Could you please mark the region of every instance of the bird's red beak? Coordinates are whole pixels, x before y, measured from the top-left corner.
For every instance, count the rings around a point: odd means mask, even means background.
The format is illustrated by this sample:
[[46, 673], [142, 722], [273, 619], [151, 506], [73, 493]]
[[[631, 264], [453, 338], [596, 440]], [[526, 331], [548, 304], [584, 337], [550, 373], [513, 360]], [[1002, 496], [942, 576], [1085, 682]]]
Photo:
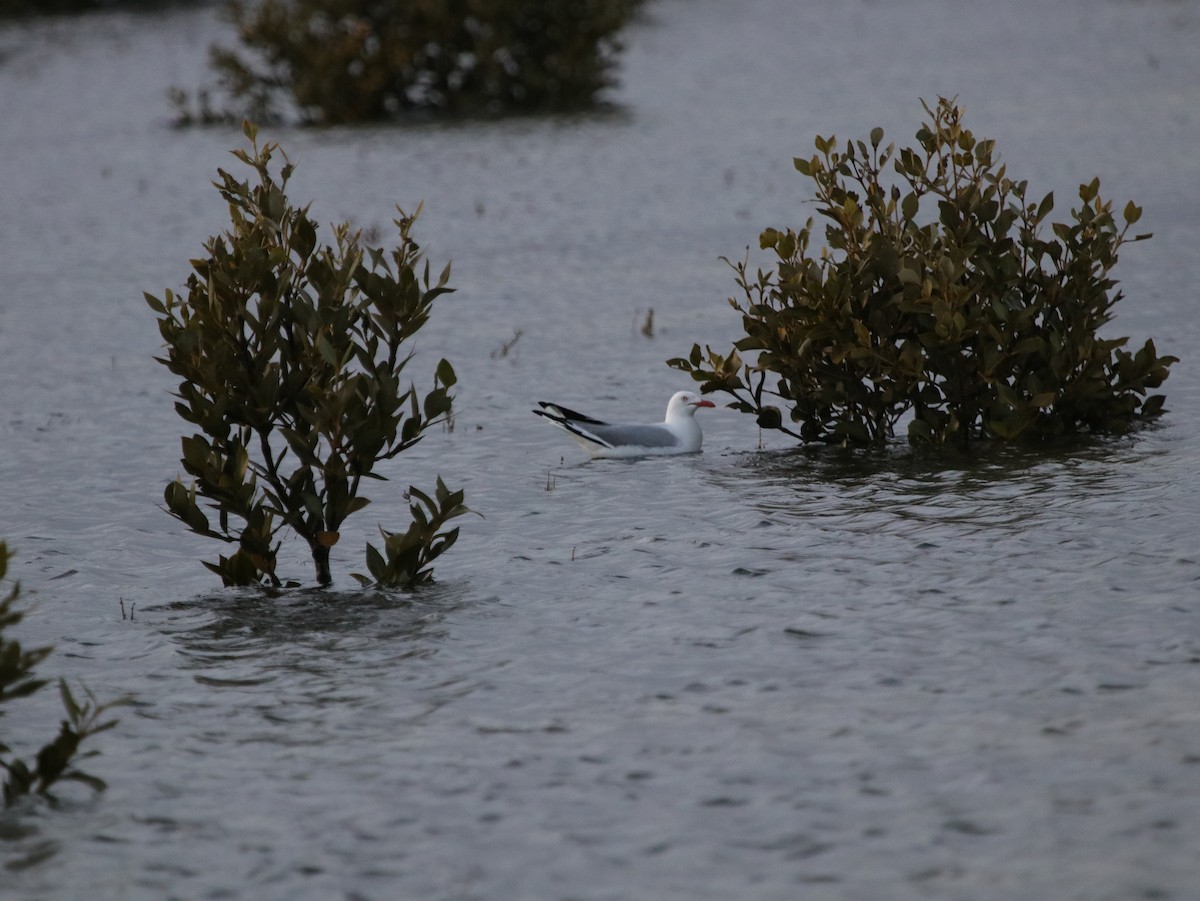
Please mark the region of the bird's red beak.
[[716, 405], [712, 402], [706, 399], [703, 399], [695, 403], [696, 408], [704, 407], [715, 408]]

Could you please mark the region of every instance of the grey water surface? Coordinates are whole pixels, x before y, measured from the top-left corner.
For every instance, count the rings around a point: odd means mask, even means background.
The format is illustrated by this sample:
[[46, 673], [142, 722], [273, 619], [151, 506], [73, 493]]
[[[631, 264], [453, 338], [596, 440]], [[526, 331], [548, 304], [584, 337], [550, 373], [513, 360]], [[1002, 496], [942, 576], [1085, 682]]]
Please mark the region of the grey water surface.
[[[206, 46], [235, 40], [214, 7], [34, 21], [0, 26], [0, 519], [30, 611], [18, 637], [57, 648], [41, 671], [84, 681], [101, 699], [134, 696], [85, 766], [111, 785], [101, 796], [68, 788], [58, 809], [26, 803], [0, 817], [0, 897], [19, 899], [1123, 899], [1200, 899], [1200, 386], [1196, 366], [1200, 228], [1200, 5], [1186, 0], [955, 3], [652, 0], [631, 29], [610, 110], [583, 117], [320, 130], [265, 128], [298, 165], [291, 192], [324, 222], [346, 219], [386, 234], [395, 204], [426, 207], [416, 231], [436, 269], [452, 258], [454, 287], [420, 337], [413, 371], [428, 382], [441, 355], [460, 371], [456, 424], [393, 461], [334, 551], [335, 586], [268, 597], [223, 589], [198, 561], [220, 552], [159, 510], [163, 484], [177, 474], [180, 430], [144, 292], [176, 288], [227, 214], [210, 182], [244, 140], [236, 127], [173, 130], [165, 90], [207, 83]], [[1100, 175], [1105, 196], [1142, 203], [1153, 240], [1128, 247], [1116, 271], [1126, 293], [1111, 330], [1177, 355], [1163, 422], [1136, 435], [1040, 453], [999, 448], [976, 453], [799, 451], [728, 409], [701, 411], [706, 451], [697, 457], [595, 462], [528, 410], [547, 399], [604, 417], [655, 418], [686, 380], [663, 364], [698, 341], [723, 348], [738, 335], [732, 272], [719, 257], [756, 256], [760, 229], [799, 225], [816, 211], [792, 162], [818, 134], [862, 138], [877, 124], [904, 143], [937, 95], [958, 96], [977, 135], [989, 137], [1034, 196], [1055, 189], [1064, 215], [1079, 183]], [[405, 486], [429, 487], [439, 472], [476, 510], [430, 588], [410, 597], [357, 589], [364, 543], [406, 522]], [[58, 698], [48, 689], [4, 716], [4, 742], [33, 750], [57, 728]], [[310, 562], [292, 541], [280, 568], [310, 582]]]

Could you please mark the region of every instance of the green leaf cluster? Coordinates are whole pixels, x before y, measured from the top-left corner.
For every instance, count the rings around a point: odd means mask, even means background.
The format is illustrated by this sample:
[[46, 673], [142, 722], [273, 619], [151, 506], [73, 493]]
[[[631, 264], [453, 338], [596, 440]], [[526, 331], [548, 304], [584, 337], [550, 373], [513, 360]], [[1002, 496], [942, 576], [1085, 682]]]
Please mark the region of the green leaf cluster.
[[[1135, 351], [1125, 350], [1128, 339], [1100, 336], [1122, 294], [1110, 274], [1123, 244], [1150, 237], [1129, 232], [1142, 213], [1132, 202], [1115, 216], [1111, 202], [1100, 199], [1098, 178], [1079, 187], [1080, 204], [1066, 221], [1050, 221], [1055, 197], [1030, 198], [1026, 182], [1012, 179], [997, 158], [993, 141], [978, 139], [963, 124], [961, 107], [942, 97], [916, 134], [916, 145], [896, 151], [877, 127], [867, 142], [816, 137], [814, 155], [795, 159], [796, 170], [813, 181], [823, 231], [810, 218], [800, 230], [767, 228], [759, 244], [777, 257], [774, 270], [751, 272], [747, 260], [732, 265], [743, 296], [729, 301], [741, 315], [745, 335], [726, 356], [695, 345], [688, 357], [667, 361], [702, 383], [702, 391], [729, 393], [737, 410], [753, 414], [763, 428], [780, 430], [801, 440], [863, 445], [884, 443], [905, 420], [909, 441], [967, 445], [978, 439], [1040, 438], [1084, 431], [1115, 432], [1162, 413], [1163, 397], [1147, 393], [1161, 385], [1176, 358], [1158, 354], [1151, 340]], [[819, 253], [811, 249], [818, 234], [825, 242]]]
[[254, 125], [244, 128], [251, 148], [233, 151], [236, 158], [256, 172], [256, 181], [242, 181], [222, 169], [215, 185], [229, 205], [231, 228], [206, 242], [207, 257], [193, 261], [184, 292], [144, 297], [156, 314], [168, 354], [159, 360], [179, 378], [176, 411], [198, 431], [182, 438], [182, 466], [193, 482], [174, 481], [165, 489], [166, 508], [194, 532], [235, 545], [233, 553], [207, 565], [229, 585], [280, 584], [275, 571], [280, 529], [286, 526], [308, 542], [320, 584], [330, 583], [329, 552], [345, 519], [370, 503], [360, 492], [363, 479], [381, 479], [376, 465], [410, 448], [451, 413], [455, 369], [444, 359], [436, 365], [431, 389], [422, 393], [403, 379], [413, 337], [428, 320], [434, 300], [449, 292], [449, 264], [435, 280], [411, 231], [417, 216], [398, 211], [398, 245], [389, 252], [360, 244], [361, 234], [345, 223], [333, 226], [333, 244], [321, 244], [308, 207], [294, 207], [285, 192], [293, 167], [286, 157], [277, 177], [272, 164], [279, 146], [259, 143]]
[[[64, 680], [59, 680], [59, 687], [66, 717], [61, 723], [58, 735], [37, 752], [32, 767], [14, 754], [13, 749], [0, 739], [0, 765], [6, 772], [3, 788], [4, 807], [12, 805], [17, 799], [34, 792], [48, 797], [51, 786], [60, 781], [79, 781], [98, 791], [106, 787], [104, 780], [75, 768], [75, 762], [98, 754], [94, 749], [80, 754], [81, 743], [98, 733], [114, 727], [118, 721], [102, 717], [124, 700], [101, 705], [85, 687], [86, 701], [77, 701]], [[16, 699], [29, 696], [47, 684], [35, 674], [34, 668], [52, 652], [51, 646], [27, 651], [17, 640], [6, 637], [5, 631], [21, 622], [24, 613], [18, 608], [19, 585], [14, 583], [0, 599], [0, 705], [8, 704]], [[0, 584], [4, 581], [11, 555], [5, 542], [0, 542]], [[0, 706], [0, 718], [7, 712]]]
[[384, 540], [382, 551], [369, 543], [367, 547], [367, 566], [369, 575], [352, 574], [361, 584], [382, 587], [408, 587], [429, 581], [432, 575], [431, 562], [457, 542], [459, 528], [445, 528], [448, 521], [472, 511], [463, 504], [464, 491], [451, 492], [438, 477], [434, 498], [412, 486], [408, 490], [412, 523], [405, 533], [394, 533], [380, 529]]
[[256, 119], [271, 115], [282, 92], [312, 121], [330, 124], [383, 119], [411, 110], [480, 114], [587, 107], [600, 89], [609, 85], [619, 46], [617, 34], [640, 4], [638, 0], [302, 0], [235, 0], [229, 5], [244, 48], [251, 51], [250, 58], [226, 48], [214, 48], [211, 60], [225, 90]]

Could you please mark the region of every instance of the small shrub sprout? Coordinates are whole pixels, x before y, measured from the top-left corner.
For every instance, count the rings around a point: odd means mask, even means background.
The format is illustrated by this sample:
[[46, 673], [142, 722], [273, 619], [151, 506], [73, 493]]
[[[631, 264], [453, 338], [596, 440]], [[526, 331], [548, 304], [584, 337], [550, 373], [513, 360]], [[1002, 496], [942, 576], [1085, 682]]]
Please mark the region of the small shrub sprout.
[[[82, 688], [87, 699], [79, 700], [64, 680], [59, 679], [59, 690], [66, 716], [61, 722], [57, 736], [37, 752], [31, 765], [14, 753], [14, 749], [0, 739], [0, 766], [5, 772], [2, 788], [3, 806], [7, 807], [31, 793], [51, 797], [49, 789], [60, 781], [77, 781], [99, 792], [107, 787], [104, 780], [75, 768], [76, 761], [94, 756], [100, 752], [91, 750], [80, 753], [81, 744], [94, 736], [115, 726], [118, 721], [104, 718], [113, 707], [126, 703], [126, 698], [101, 705], [88, 689]], [[17, 640], [5, 635], [6, 630], [20, 623], [24, 615], [18, 606], [20, 587], [14, 582], [0, 598], [0, 705], [9, 705], [15, 700], [32, 695], [48, 683], [35, 673], [35, 667], [50, 655], [52, 647], [25, 650]], [[0, 542], [0, 584], [4, 581], [11, 554], [5, 542]], [[9, 711], [0, 706], [0, 719]]]

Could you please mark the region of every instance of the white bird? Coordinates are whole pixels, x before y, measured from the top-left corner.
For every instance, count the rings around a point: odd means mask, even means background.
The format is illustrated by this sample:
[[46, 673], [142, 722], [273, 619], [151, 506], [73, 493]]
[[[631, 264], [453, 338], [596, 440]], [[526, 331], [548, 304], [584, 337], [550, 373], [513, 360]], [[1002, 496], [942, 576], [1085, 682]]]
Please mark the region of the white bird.
[[539, 402], [541, 409], [531, 411], [549, 420], [566, 431], [594, 457], [619, 457], [695, 453], [701, 450], [703, 432], [693, 416], [700, 407], [715, 407], [714, 403], [690, 392], [678, 392], [672, 396], [667, 406], [665, 420], [660, 423], [639, 424], [635, 423], [610, 423], [595, 419], [553, 403]]

